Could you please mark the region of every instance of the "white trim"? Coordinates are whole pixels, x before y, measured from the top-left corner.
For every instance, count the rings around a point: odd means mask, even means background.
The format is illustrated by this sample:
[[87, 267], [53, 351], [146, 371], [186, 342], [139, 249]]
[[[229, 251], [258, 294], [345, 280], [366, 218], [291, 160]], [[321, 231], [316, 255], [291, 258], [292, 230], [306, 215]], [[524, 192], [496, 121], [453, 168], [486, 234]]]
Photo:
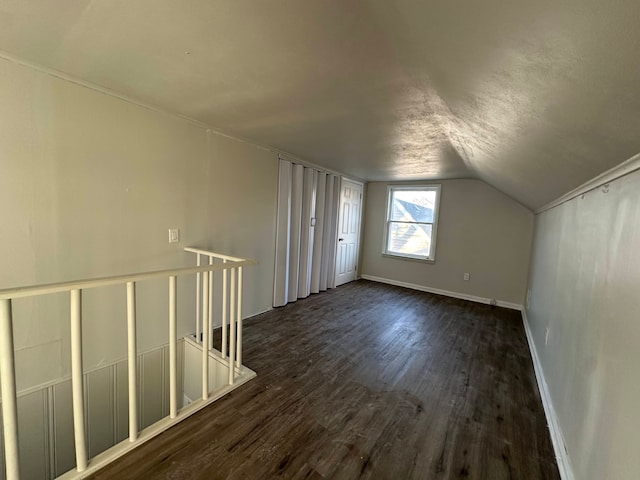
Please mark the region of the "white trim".
[[581, 195], [598, 188], [619, 178], [630, 174], [640, 169], [640, 152], [618, 165], [606, 171], [578, 187], [555, 200], [536, 210], [534, 213], [539, 214], [553, 208], [565, 203]]
[[[243, 316], [243, 321], [253, 319], [253, 317], [255, 317], [271, 311], [275, 309], [271, 306], [267, 308], [258, 312], [252, 313], [251, 314], [247, 316]], [[219, 328], [222, 325], [218, 325]]]
[[525, 332], [531, 354], [535, 375], [539, 390], [553, 446], [560, 475], [562, 480], [574, 480], [574, 476], [573, 471], [561, 428], [554, 408], [552, 400], [544, 374], [543, 368], [540, 361], [528, 321], [525, 308], [521, 310]]
[[347, 181], [360, 186], [364, 188], [363, 189], [362, 195], [364, 196], [364, 191], [365, 183], [367, 183], [363, 180], [359, 180], [354, 178], [355, 177], [351, 177], [345, 176], [345, 174], [341, 175], [342, 179], [342, 181]]
[[489, 304], [493, 301], [495, 301], [497, 306], [515, 310], [522, 310], [522, 305], [510, 302], [482, 297], [456, 292], [429, 287], [390, 279], [362, 274], [360, 278], [371, 281], [393, 285], [420, 291], [441, 295], [464, 300], [472, 301], [478, 303]]
[[[438, 183], [424, 183], [412, 185], [392, 183], [387, 185], [387, 198], [385, 216], [384, 233], [382, 254], [398, 258], [431, 262], [435, 262], [435, 257], [437, 238], [437, 228], [439, 216], [439, 209], [441, 198], [442, 185]], [[393, 191], [400, 191], [403, 190], [414, 190], [435, 191], [436, 195], [433, 213], [433, 221], [430, 223], [432, 227], [430, 249], [429, 256], [427, 257], [413, 255], [396, 252], [391, 252], [388, 250], [389, 236], [389, 225], [391, 221], [389, 218], [391, 209], [392, 195]], [[415, 222], [420, 223], [428, 224], [428, 222]]]

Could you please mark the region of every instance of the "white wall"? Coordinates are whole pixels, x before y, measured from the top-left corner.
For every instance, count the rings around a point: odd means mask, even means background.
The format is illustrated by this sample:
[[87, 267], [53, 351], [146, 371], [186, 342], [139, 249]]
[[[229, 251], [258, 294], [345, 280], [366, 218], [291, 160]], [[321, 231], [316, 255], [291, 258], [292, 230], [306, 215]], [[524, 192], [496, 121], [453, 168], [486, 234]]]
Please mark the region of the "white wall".
[[[274, 226], [277, 179], [277, 155], [256, 146], [212, 133], [185, 120], [158, 112], [6, 60], [0, 60], [0, 261], [0, 288], [192, 265], [195, 258], [182, 252], [183, 246], [196, 245], [257, 259], [261, 265], [245, 269], [246, 290], [244, 312], [247, 316], [270, 308], [273, 277]], [[19, 390], [63, 377], [69, 373], [68, 298], [55, 294], [41, 301], [17, 300], [14, 305]], [[89, 369], [126, 356], [124, 287], [86, 292], [84, 299], [85, 369]], [[164, 344], [168, 338], [165, 325], [167, 314], [166, 282], [146, 282], [139, 285], [138, 322], [140, 352]], [[194, 279], [179, 280], [180, 335], [192, 331]], [[180, 227], [181, 243], [168, 245], [167, 228]]]
[[536, 221], [530, 276], [530, 302], [527, 313], [532, 335], [576, 478], [581, 480], [598, 479], [623, 480], [640, 477], [640, 438], [638, 434], [640, 395], [639, 369], [640, 356], [640, 171], [610, 183], [607, 194], [598, 189], [538, 215]]
[[[528, 209], [481, 181], [469, 179], [432, 182], [442, 184], [435, 263], [429, 263], [382, 256], [387, 187], [388, 183], [375, 182], [367, 185], [362, 266], [361, 273], [366, 276], [378, 277], [398, 282], [517, 304], [522, 304], [525, 295], [533, 222], [533, 214]], [[463, 281], [463, 275], [466, 271], [472, 275], [470, 281]]]

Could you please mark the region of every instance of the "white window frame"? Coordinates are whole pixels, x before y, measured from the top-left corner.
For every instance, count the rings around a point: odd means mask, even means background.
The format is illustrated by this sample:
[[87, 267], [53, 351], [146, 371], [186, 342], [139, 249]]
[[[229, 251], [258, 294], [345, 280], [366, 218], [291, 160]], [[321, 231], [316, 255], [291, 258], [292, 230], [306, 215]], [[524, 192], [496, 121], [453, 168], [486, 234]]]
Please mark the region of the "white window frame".
[[[385, 217], [384, 230], [383, 247], [382, 254], [386, 256], [429, 262], [435, 262], [437, 231], [441, 193], [441, 184], [418, 184], [416, 185], [388, 185], [387, 190], [387, 199]], [[414, 222], [417, 224], [428, 224], [432, 225], [432, 231], [431, 246], [429, 256], [422, 256], [388, 251], [387, 247], [388, 243], [389, 228], [391, 221], [389, 217], [391, 210], [392, 194], [396, 191], [436, 191], [436, 198], [434, 208], [433, 223], [425, 222]]]

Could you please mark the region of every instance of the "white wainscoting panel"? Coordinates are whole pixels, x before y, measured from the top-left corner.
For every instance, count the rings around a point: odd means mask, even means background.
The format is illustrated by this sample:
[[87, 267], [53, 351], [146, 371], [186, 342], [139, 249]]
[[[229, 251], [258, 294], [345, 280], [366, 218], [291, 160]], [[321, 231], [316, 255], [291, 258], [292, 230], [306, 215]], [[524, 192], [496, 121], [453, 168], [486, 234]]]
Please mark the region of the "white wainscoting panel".
[[[53, 479], [75, 467], [75, 460], [71, 384], [68, 378], [55, 383], [32, 389], [18, 394], [18, 414], [21, 460], [21, 479]], [[86, 430], [90, 457], [95, 456], [128, 437], [128, 384], [126, 359], [85, 373]], [[163, 346], [138, 355], [138, 380], [140, 429], [146, 428], [169, 413], [169, 385], [168, 346]], [[184, 377], [184, 342], [181, 338], [178, 342], [177, 356], [178, 360], [178, 408], [182, 408]], [[226, 378], [214, 365], [221, 365], [214, 360], [211, 364], [211, 380]], [[4, 480], [4, 457], [0, 454], [0, 480]], [[3, 448], [0, 428], [0, 452]], [[217, 384], [211, 383], [213, 389]]]
[[128, 412], [128, 371], [127, 362], [123, 361], [115, 365], [115, 388], [116, 392], [115, 399], [115, 444], [129, 437]]
[[50, 477], [49, 447], [49, 424], [47, 414], [46, 389], [36, 391], [20, 397], [17, 404], [19, 433], [20, 461], [21, 478], [30, 479], [42, 479]]
[[54, 432], [53, 439], [54, 437], [53, 445], [50, 446], [53, 452], [54, 464], [54, 473], [56, 477], [75, 467], [75, 453], [73, 427], [72, 396], [71, 381], [67, 380], [50, 387], [52, 392], [52, 404], [50, 410], [52, 413], [52, 423]]
[[88, 373], [85, 377], [87, 432], [89, 456], [92, 457], [111, 447], [114, 443], [115, 437], [115, 430], [114, 425], [115, 413], [114, 368], [110, 366]]
[[139, 360], [140, 364], [140, 379], [141, 383], [139, 392], [140, 408], [140, 413], [139, 418], [141, 423], [140, 428], [144, 429], [163, 417], [163, 403], [164, 391], [163, 387], [164, 381], [163, 374], [164, 368], [163, 349], [158, 349], [140, 356]]

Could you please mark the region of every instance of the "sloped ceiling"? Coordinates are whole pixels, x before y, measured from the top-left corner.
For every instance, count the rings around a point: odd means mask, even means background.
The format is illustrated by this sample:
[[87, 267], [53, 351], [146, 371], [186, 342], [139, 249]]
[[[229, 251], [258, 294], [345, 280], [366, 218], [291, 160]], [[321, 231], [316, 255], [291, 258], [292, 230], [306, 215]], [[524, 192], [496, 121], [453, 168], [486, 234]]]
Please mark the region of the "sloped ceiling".
[[137, 0], [88, 1], [84, 0], [35, 1], [5, 0], [0, 3], [0, 49], [11, 56], [51, 68], [242, 137], [273, 146], [323, 166], [367, 180], [478, 177], [532, 208], [539, 207], [640, 151], [640, 4], [637, 0], [483, 0], [291, 0], [287, 1]]

